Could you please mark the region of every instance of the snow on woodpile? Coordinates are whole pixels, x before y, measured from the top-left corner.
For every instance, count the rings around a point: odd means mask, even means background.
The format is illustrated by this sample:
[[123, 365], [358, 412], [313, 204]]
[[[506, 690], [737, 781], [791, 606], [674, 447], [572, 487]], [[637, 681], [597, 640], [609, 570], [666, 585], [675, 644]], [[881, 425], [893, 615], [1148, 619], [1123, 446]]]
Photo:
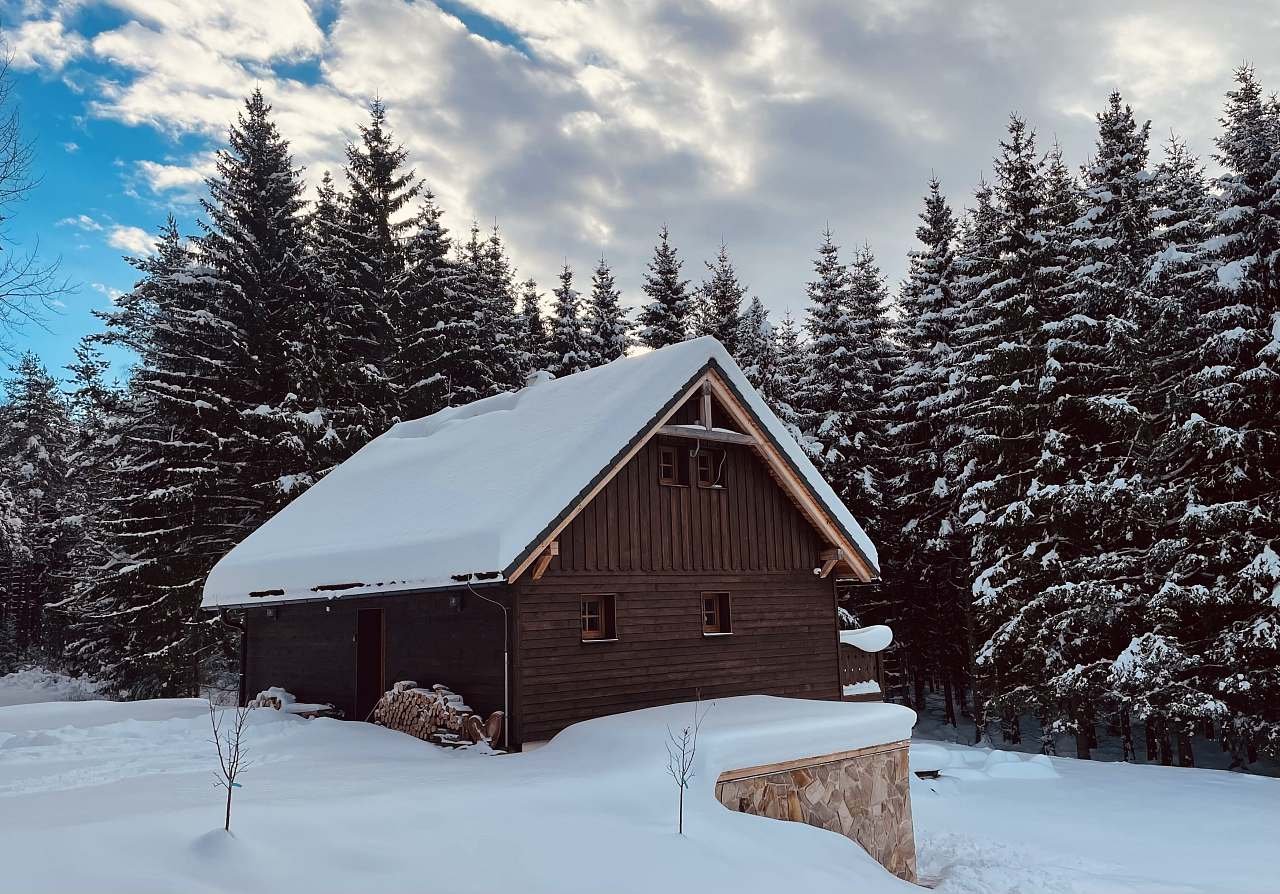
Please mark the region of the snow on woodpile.
[[260, 708], [269, 708], [289, 714], [294, 714], [304, 717], [313, 717], [329, 714], [334, 711], [333, 705], [325, 703], [309, 703], [299, 702], [293, 694], [282, 688], [273, 686], [259, 692], [257, 696], [249, 702], [249, 707]]
[[502, 574], [637, 436], [651, 425], [664, 406], [712, 364], [718, 367], [871, 564], [878, 563], [874, 546], [782, 424], [766, 406], [720, 343], [709, 336], [496, 396], [397, 425], [364, 447], [240, 543], [215, 566], [205, 585], [203, 604], [207, 607], [452, 586], [456, 576]]
[[429, 689], [418, 687], [416, 681], [399, 681], [379, 699], [372, 712], [372, 719], [375, 724], [402, 732], [433, 743], [453, 747], [488, 746], [500, 743], [503, 720], [502, 712], [494, 712], [486, 719], [473, 712], [462, 697], [442, 684], [435, 684]]

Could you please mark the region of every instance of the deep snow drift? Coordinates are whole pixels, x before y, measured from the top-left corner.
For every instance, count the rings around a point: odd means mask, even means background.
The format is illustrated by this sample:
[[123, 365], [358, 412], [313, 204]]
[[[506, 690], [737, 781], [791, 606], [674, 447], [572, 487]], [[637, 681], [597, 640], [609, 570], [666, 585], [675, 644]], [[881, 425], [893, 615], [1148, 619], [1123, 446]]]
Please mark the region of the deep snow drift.
[[[0, 855], [5, 891], [45, 891], [450, 892], [700, 891], [895, 892], [911, 890], [838, 834], [725, 811], [711, 795], [716, 765], [820, 751], [862, 733], [871, 738], [899, 735], [911, 713], [894, 706], [808, 703], [801, 715], [786, 717], [760, 696], [712, 706], [703, 727], [699, 766], [686, 802], [686, 837], [674, 835], [675, 785], [666, 774], [665, 727], [688, 723], [693, 707], [676, 706], [580, 724], [535, 753], [499, 757], [448, 751], [369, 724], [303, 719], [269, 710], [255, 710], [246, 739], [254, 762], [236, 793], [232, 838], [223, 833], [205, 702], [193, 699], [127, 703], [85, 702], [0, 708]], [[1221, 772], [1041, 759], [950, 745], [919, 743], [919, 758], [942, 767], [943, 778], [912, 785], [921, 871], [945, 892], [1260, 892], [1276, 890], [1268, 843], [1280, 823], [1280, 781]], [[792, 740], [780, 734], [787, 722], [798, 732]]]
[[0, 676], [0, 707], [59, 701], [83, 701], [97, 697], [98, 683], [87, 677], [75, 677], [37, 667], [31, 667], [12, 673]]

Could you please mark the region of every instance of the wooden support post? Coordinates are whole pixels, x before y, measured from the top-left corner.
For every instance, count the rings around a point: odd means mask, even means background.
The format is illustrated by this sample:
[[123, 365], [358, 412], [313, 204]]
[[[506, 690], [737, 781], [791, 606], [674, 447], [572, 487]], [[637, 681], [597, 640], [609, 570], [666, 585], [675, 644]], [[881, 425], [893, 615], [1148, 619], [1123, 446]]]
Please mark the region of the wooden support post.
[[560, 552], [558, 540], [551, 542], [539, 557], [532, 573], [532, 580], [539, 580], [545, 572], [552, 558], [558, 556]]
[[824, 579], [828, 577], [834, 569], [836, 565], [844, 559], [844, 555], [842, 549], [831, 549], [823, 551], [819, 556], [823, 563], [821, 570], [820, 577]]
[[714, 426], [712, 419], [712, 400], [711, 391], [709, 383], [704, 382], [702, 389], [701, 400], [701, 412], [703, 427], [708, 431], [712, 430]]

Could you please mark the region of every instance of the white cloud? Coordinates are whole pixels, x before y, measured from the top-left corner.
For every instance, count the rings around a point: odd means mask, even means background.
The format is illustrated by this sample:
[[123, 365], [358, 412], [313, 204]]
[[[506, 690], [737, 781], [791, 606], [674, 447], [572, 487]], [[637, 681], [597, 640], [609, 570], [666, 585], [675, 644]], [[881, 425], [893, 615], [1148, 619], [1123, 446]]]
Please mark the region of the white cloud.
[[94, 232], [104, 230], [104, 225], [89, 215], [81, 214], [60, 219], [56, 223], [57, 226], [70, 226], [88, 232]]
[[[443, 203], [451, 230], [463, 233], [471, 219], [502, 224], [522, 273], [547, 282], [567, 254], [582, 278], [602, 249], [614, 260], [625, 293], [632, 302], [659, 223], [669, 222], [692, 278], [724, 238], [745, 277], [776, 310], [798, 309], [818, 231], [829, 221], [845, 246], [871, 239], [892, 279], [903, 273], [925, 179], [937, 172], [958, 209], [989, 163], [1011, 108], [1025, 114], [1046, 140], [1057, 136], [1073, 161], [1083, 161], [1094, 141], [1093, 115], [1116, 86], [1158, 135], [1177, 127], [1204, 153], [1235, 60], [1253, 57], [1265, 85], [1280, 88], [1280, 65], [1273, 52], [1280, 23], [1261, 1], [1216, 8], [1181, 0], [1150, 16], [1109, 0], [1080, 0], [1069, 15], [1045, 4], [998, 0], [969, 6], [935, 0], [792, 3], [764, 0], [533, 3], [528, 0], [465, 0], [467, 5], [520, 37], [520, 50], [478, 36], [428, 1], [320, 0], [105, 0], [129, 20], [94, 36], [73, 34], [45, 11], [8, 33], [53, 34], [52, 44], [27, 41], [23, 64], [57, 72], [78, 55], [112, 65], [110, 80], [77, 73], [90, 114], [202, 142], [193, 154], [126, 160], [122, 176], [167, 204], [191, 202], [214, 167], [210, 148], [220, 143], [250, 89], [260, 85], [310, 179], [342, 165], [342, 150], [374, 95], [387, 101], [394, 132]], [[99, 223], [117, 248], [150, 250], [151, 238], [138, 228]]]
[[106, 242], [111, 246], [120, 249], [133, 256], [148, 256], [155, 253], [155, 236], [147, 231], [137, 226], [119, 225], [113, 225], [109, 228]]
[[79, 144], [73, 141], [66, 141], [61, 144], [64, 151], [70, 154], [76, 153], [80, 148]]
[[213, 151], [189, 157], [184, 163], [160, 162], [145, 159], [137, 162], [137, 174], [151, 192], [162, 195], [165, 199], [190, 204], [203, 194], [205, 180], [216, 172], [216, 155]]
[[84, 37], [74, 32], [67, 31], [61, 19], [55, 17], [46, 19], [34, 19], [26, 21], [16, 28], [2, 30], [3, 39], [12, 57], [12, 65], [21, 70], [41, 69], [57, 72], [73, 60], [85, 53], [88, 43]]
[[121, 296], [124, 294], [122, 290], [99, 282], [94, 282], [90, 284], [93, 289], [102, 295], [112, 304], [116, 304]]

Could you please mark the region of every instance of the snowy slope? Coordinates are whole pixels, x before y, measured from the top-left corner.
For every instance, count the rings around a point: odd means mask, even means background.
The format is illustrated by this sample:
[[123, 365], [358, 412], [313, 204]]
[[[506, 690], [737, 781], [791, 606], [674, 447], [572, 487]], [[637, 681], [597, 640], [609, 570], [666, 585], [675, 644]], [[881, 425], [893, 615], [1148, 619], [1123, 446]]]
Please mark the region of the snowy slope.
[[[687, 723], [693, 706], [674, 706], [580, 724], [535, 753], [501, 757], [447, 751], [372, 725], [324, 720], [305, 721], [273, 711], [254, 711], [247, 741], [256, 764], [243, 775], [230, 838], [220, 832], [220, 801], [212, 787], [208, 721], [186, 700], [145, 703], [151, 720], [123, 719], [109, 726], [44, 728], [43, 707], [13, 710], [43, 728], [0, 735], [0, 859], [6, 891], [38, 892], [352, 892], [593, 892], [716, 891], [775, 892], [784, 880], [808, 892], [859, 890], [871, 894], [910, 891], [851, 842], [829, 832], [728, 812], [713, 799], [716, 764], [795, 753], [785, 733], [810, 735], [820, 748], [904, 735], [912, 712], [895, 706], [788, 701], [757, 696], [717, 703], [707, 714], [696, 774], [686, 798], [686, 837], [675, 835], [675, 786], [666, 773], [666, 726]], [[49, 860], [49, 843], [54, 842], [75, 860]]]
[[[204, 705], [197, 700], [37, 705], [0, 709], [0, 890], [20, 892], [271, 892], [275, 894], [343, 892], [488, 894], [501, 889], [537, 894], [722, 891], [885, 894], [918, 890], [891, 877], [847, 839], [818, 829], [728, 812], [710, 794], [717, 764], [789, 750], [820, 750], [835, 742], [898, 735], [910, 712], [872, 704], [865, 713], [784, 715], [757, 697], [732, 710], [721, 702], [707, 714], [699, 766], [686, 805], [686, 837], [674, 834], [675, 788], [665, 771], [665, 725], [687, 723], [691, 706], [677, 706], [583, 723], [532, 754], [497, 757], [440, 750], [410, 737], [368, 725], [254, 712], [247, 739], [254, 765], [243, 775], [233, 818], [234, 838], [222, 834], [220, 794], [211, 787], [212, 751]], [[912, 783], [921, 872], [944, 894], [1265, 894], [1276, 890], [1271, 841], [1280, 823], [1280, 781], [1230, 773], [1047, 759], [952, 745], [912, 743], [925, 761], [942, 765], [942, 779]], [[762, 731], [757, 740], [740, 734], [748, 726]], [[790, 742], [776, 735], [792, 723]]]
[[835, 518], [874, 565], [877, 557], [871, 542], [784, 427], [763, 402], [719, 342], [707, 336], [557, 380], [548, 381], [398, 425], [374, 440], [244, 540], [216, 565], [205, 584], [205, 607], [246, 603], [250, 592], [283, 590], [283, 594], [254, 598], [255, 603], [324, 596], [313, 587], [352, 584], [343, 594], [450, 586], [454, 575], [504, 572], [537, 537], [708, 363], [715, 363], [742, 395]]

